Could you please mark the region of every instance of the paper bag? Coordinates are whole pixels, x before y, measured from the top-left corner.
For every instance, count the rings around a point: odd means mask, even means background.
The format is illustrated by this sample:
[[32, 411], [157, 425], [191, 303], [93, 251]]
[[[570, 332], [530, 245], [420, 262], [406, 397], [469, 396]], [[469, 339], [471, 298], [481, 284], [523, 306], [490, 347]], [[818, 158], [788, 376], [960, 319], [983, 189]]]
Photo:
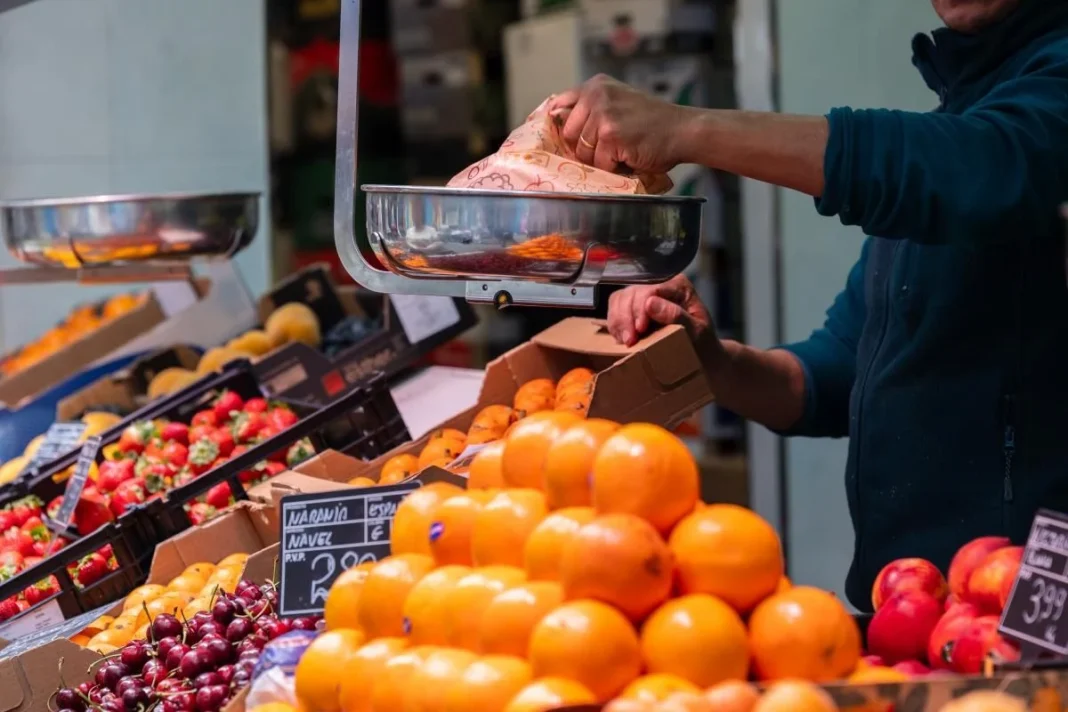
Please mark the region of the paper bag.
[[457, 175], [448, 183], [449, 187], [474, 189], [609, 194], [661, 194], [672, 188], [672, 181], [665, 175], [621, 175], [582, 164], [560, 136], [563, 120], [549, 114], [548, 107], [551, 96], [529, 116], [525, 122], [511, 133], [498, 152], [472, 165]]

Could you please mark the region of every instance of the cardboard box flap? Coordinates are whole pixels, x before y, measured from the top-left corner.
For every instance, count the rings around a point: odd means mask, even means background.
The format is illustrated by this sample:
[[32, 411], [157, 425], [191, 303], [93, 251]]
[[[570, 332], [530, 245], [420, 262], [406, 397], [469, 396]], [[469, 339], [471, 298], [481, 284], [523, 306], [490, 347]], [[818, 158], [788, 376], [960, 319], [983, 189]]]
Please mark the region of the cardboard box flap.
[[89, 667], [101, 659], [100, 655], [66, 640], [57, 640], [45, 645], [26, 651], [15, 657], [0, 662], [0, 712], [10, 712], [17, 710], [28, 712], [48, 709], [51, 696], [62, 684], [75, 685], [90, 678]]
[[9, 712], [22, 706], [25, 699], [25, 693], [20, 673], [20, 665], [17, 658], [0, 662], [0, 688], [3, 692], [0, 698], [0, 712]]

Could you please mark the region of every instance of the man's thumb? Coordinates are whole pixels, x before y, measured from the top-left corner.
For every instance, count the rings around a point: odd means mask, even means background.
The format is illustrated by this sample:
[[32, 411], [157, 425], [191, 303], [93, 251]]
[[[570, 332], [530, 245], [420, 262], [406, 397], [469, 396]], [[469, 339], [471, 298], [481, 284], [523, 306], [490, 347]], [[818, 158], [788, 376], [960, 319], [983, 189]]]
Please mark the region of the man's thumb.
[[688, 314], [677, 304], [658, 296], [654, 296], [649, 298], [646, 304], [646, 312], [652, 320], [662, 325], [675, 324], [685, 324]]

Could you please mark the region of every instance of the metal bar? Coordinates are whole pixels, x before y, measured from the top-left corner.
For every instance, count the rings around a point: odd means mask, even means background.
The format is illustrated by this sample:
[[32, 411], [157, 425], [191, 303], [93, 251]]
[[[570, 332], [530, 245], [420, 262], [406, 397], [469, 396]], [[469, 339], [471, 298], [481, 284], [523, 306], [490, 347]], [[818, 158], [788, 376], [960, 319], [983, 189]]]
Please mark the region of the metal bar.
[[88, 267], [73, 269], [58, 267], [33, 267], [0, 269], [0, 285], [12, 285], [75, 282], [83, 284], [106, 284], [175, 281], [188, 281], [193, 276], [190, 267], [181, 264], [169, 265], [154, 265], [141, 264], [135, 265]]

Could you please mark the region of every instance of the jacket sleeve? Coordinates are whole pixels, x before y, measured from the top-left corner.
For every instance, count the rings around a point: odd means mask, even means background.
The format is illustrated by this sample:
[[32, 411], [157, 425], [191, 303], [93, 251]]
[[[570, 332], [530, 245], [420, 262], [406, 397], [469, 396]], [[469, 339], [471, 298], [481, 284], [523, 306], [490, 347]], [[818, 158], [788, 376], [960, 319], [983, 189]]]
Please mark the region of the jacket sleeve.
[[849, 402], [856, 375], [857, 348], [864, 322], [866, 310], [864, 290], [866, 265], [871, 238], [864, 245], [859, 259], [850, 271], [845, 288], [836, 298], [827, 312], [823, 327], [815, 330], [807, 340], [779, 347], [795, 355], [803, 366], [805, 381], [805, 399], [803, 415], [795, 425], [779, 434], [815, 437], [846, 437], [849, 432]]
[[1003, 240], [1014, 235], [1038, 235], [1046, 237], [1061, 229], [1058, 208], [1068, 197], [1068, 57], [1063, 45], [1058, 57], [1037, 56], [1020, 76], [1002, 83], [962, 115], [881, 110], [834, 109], [829, 115], [829, 139], [824, 161], [825, 190], [815, 205], [823, 216], [839, 216], [843, 224], [861, 226], [868, 235], [930, 243], [961, 243]]

